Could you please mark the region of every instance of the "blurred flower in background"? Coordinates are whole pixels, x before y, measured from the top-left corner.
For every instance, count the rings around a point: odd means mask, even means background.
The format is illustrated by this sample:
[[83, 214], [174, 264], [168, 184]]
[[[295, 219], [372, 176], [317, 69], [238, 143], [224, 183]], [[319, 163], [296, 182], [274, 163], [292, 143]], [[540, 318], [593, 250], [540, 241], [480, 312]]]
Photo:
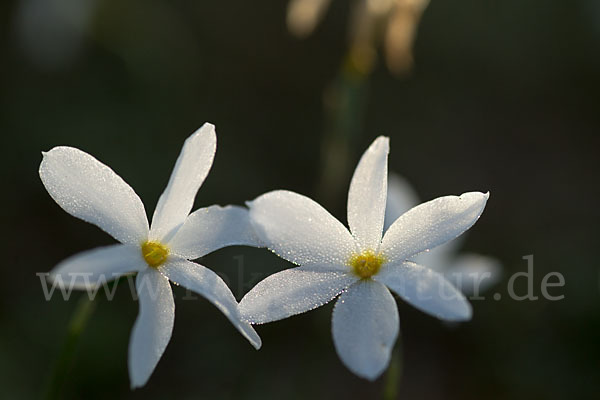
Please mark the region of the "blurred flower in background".
[[[346, 181], [350, 171], [352, 154], [357, 145], [357, 138], [363, 134], [364, 119], [369, 97], [369, 82], [377, 62], [378, 47], [383, 46], [388, 70], [396, 76], [404, 76], [410, 71], [413, 65], [412, 49], [418, 25], [429, 0], [358, 0], [352, 3], [349, 34], [349, 45], [341, 62], [339, 73], [324, 92], [324, 111], [326, 118], [322, 147], [322, 176], [320, 177], [317, 191], [325, 204], [333, 204], [342, 197], [343, 189], [339, 183]], [[288, 3], [287, 16], [288, 29], [295, 35], [302, 38], [311, 34], [322, 19], [331, 4], [331, 0], [292, 0]]]
[[[413, 261], [421, 265], [425, 265], [442, 274], [468, 296], [472, 295], [476, 296], [498, 282], [501, 275], [502, 269], [500, 261], [492, 257], [471, 253], [457, 253], [463, 239], [458, 238], [417, 255]], [[388, 229], [402, 214], [421, 203], [415, 191], [407, 180], [394, 173], [389, 173], [388, 192], [384, 230]]]
[[[385, 53], [386, 64], [389, 70], [396, 75], [401, 75], [409, 71], [413, 64], [412, 48], [419, 21], [430, 0], [357, 0], [353, 5], [349, 38], [350, 46], [349, 57], [358, 70], [364, 74], [368, 74], [375, 64], [377, 47], [382, 43]], [[326, 12], [332, 0], [291, 0], [288, 6], [287, 23], [289, 30], [298, 37], [305, 37], [311, 34]]]

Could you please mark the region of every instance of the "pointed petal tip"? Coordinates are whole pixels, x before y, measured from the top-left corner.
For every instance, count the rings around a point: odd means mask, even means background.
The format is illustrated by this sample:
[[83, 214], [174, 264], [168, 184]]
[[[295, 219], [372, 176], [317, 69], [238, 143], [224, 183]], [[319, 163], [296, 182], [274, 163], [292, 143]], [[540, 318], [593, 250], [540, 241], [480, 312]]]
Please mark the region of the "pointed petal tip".
[[238, 309], [239, 315], [238, 317], [242, 322], [247, 324], [248, 329], [245, 329], [238, 327], [238, 329], [242, 334], [254, 348], [257, 352], [262, 346], [262, 341], [259, 335], [256, 331], [252, 325], [252, 322], [248, 321], [242, 314], [238, 303]]
[[354, 368], [350, 368], [349, 366], [344, 364], [349, 371], [356, 376], [369, 382], [373, 382], [377, 380], [383, 373], [387, 368], [387, 366], [380, 371], [375, 371], [375, 374], [371, 371], [368, 372], [364, 371], [360, 371]]
[[217, 142], [216, 133], [216, 128], [214, 124], [206, 122], [187, 137], [185, 141], [188, 144], [198, 139], [199, 137], [204, 136], [204, 139], [214, 143], [215, 151], [216, 149], [216, 140]]
[[64, 151], [72, 149], [71, 147], [67, 146], [56, 146], [46, 151], [41, 151], [42, 157], [42, 162], [46, 161], [49, 156], [58, 151]]
[[351, 372], [360, 378], [372, 382], [376, 381], [387, 369], [389, 365], [389, 360], [384, 366], [379, 368], [375, 370], [359, 370], [355, 368], [350, 368], [347, 364], [346, 366]]
[[361, 377], [364, 379], [368, 380], [369, 382], [373, 382], [379, 378], [382, 374], [384, 371], [383, 369], [382, 371], [375, 374], [363, 374]]
[[485, 205], [490, 196], [490, 192], [489, 191], [485, 193], [477, 191], [472, 191], [474, 192], [467, 192], [463, 193], [459, 196], [458, 197], [465, 200], [472, 202], [482, 202], [484, 206]]
[[381, 148], [383, 150], [387, 152], [389, 152], [389, 145], [390, 141], [389, 137], [381, 135], [376, 138], [370, 146], [373, 150]]
[[259, 336], [256, 341], [252, 341], [250, 342], [253, 347], [258, 351], [262, 346], [262, 341]]
[[142, 387], [147, 383], [148, 379], [142, 380], [139, 379], [139, 377], [136, 377], [132, 376], [131, 371], [129, 375], [130, 383], [130, 390], [132, 391], [134, 390]]
[[461, 320], [464, 321], [468, 321], [472, 319], [473, 313], [473, 309], [471, 304], [467, 301], [466, 303], [465, 312], [463, 315]]
[[188, 138], [189, 139], [187, 140], [192, 139], [204, 134], [207, 134], [211, 136], [214, 136], [214, 140], [216, 141], [216, 128], [214, 124], [207, 122], [205, 122], [202, 126], [192, 133]]
[[197, 131], [198, 133], [203, 132], [209, 132], [209, 134], [216, 136], [216, 127], [214, 124], [207, 122], [205, 122]]
[[473, 310], [471, 304], [466, 300], [462, 309], [457, 311], [453, 316], [438, 316], [439, 319], [449, 322], [466, 322], [471, 320], [473, 315]]

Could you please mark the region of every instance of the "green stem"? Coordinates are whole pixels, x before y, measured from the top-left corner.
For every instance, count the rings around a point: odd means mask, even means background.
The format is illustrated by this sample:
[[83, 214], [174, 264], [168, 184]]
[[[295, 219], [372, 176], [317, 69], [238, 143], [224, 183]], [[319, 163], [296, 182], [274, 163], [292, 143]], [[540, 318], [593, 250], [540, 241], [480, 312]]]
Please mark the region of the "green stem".
[[402, 356], [401, 343], [399, 339], [395, 349], [393, 352], [391, 361], [385, 377], [385, 383], [383, 395], [383, 400], [392, 400], [398, 398], [398, 390], [401, 382], [402, 370]]
[[350, 164], [354, 156], [353, 150], [356, 146], [356, 142], [362, 131], [367, 102], [368, 84], [371, 71], [358, 68], [352, 60], [350, 52], [343, 63], [337, 76], [325, 93], [325, 126], [321, 151], [322, 174], [319, 180], [317, 191], [320, 202], [326, 206], [336, 205], [346, 187], [350, 169]]
[[76, 353], [76, 349], [81, 335], [85, 329], [89, 320], [96, 306], [95, 302], [89, 298], [85, 293], [79, 300], [69, 322], [65, 339], [60, 352], [47, 383], [43, 398], [48, 399], [57, 399], [61, 398], [61, 392]]

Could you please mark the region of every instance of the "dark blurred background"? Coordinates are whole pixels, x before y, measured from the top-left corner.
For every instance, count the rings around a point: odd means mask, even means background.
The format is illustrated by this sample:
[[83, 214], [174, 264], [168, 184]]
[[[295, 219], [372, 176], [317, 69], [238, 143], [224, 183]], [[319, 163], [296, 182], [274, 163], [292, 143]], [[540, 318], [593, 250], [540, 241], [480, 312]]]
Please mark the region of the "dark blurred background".
[[[391, 137], [390, 169], [410, 179], [423, 199], [475, 190], [492, 192], [485, 212], [464, 241], [464, 249], [498, 257], [504, 265], [504, 278], [480, 301], [473, 301], [474, 320], [451, 328], [399, 301], [401, 328], [392, 380], [398, 383], [397, 399], [541, 399], [594, 398], [600, 389], [600, 266], [598, 262], [600, 89], [600, 2], [593, 0], [432, 0], [419, 25], [412, 70], [398, 76], [389, 72], [381, 57], [361, 82], [359, 116], [352, 122], [353, 136], [344, 143], [347, 162], [341, 164], [337, 182], [341, 189], [322, 190], [322, 175], [336, 149], [327, 138], [333, 120], [326, 93], [339, 81], [348, 49], [350, 2], [335, 0], [314, 33], [301, 41], [286, 29], [286, 2], [126, 0], [23, 0], [0, 2], [0, 130], [2, 137], [2, 267], [5, 271], [0, 298], [0, 385], [4, 399], [37, 398], [43, 394], [64, 345], [67, 327], [81, 293], [64, 302], [59, 295], [46, 302], [36, 272], [48, 272], [58, 262], [76, 252], [113, 242], [107, 234], [62, 212], [45, 191], [37, 174], [41, 153], [57, 145], [71, 145], [87, 151], [114, 169], [137, 191], [151, 214], [185, 138], [207, 120], [217, 126], [218, 149], [211, 173], [197, 196], [196, 207], [214, 204], [240, 204], [272, 189], [284, 188], [310, 195], [344, 222], [347, 186], [358, 157], [375, 137], [382, 134]], [[61, 394], [68, 399], [132, 398], [287, 399], [380, 398], [389, 385], [386, 374], [373, 384], [353, 376], [336, 357], [330, 333], [331, 304], [312, 312], [258, 328], [264, 347], [257, 353], [207, 300], [183, 301], [184, 292], [176, 288], [176, 321], [172, 340], [146, 387], [130, 392], [126, 362], [129, 334], [138, 310], [126, 286], [119, 286], [114, 302], [99, 296], [95, 310], [79, 339]], [[220, 250], [199, 261], [225, 276], [238, 299], [260, 278], [290, 266], [265, 250], [236, 247]], [[564, 274], [566, 285], [551, 292], [566, 295], [562, 301], [515, 301], [507, 296], [507, 281], [512, 273], [527, 270], [523, 256], [534, 254], [534, 289], [538, 296], [543, 275], [554, 270]], [[517, 293], [526, 291], [525, 280], [517, 280]], [[490, 293], [501, 293], [502, 299], [496, 302]]]

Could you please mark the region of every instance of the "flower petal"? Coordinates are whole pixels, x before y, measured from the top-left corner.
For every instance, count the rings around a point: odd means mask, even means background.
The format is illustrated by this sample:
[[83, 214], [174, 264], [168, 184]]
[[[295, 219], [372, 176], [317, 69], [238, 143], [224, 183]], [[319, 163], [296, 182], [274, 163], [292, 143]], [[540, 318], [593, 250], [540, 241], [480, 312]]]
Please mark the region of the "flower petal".
[[259, 237], [267, 247], [283, 258], [296, 264], [308, 266], [312, 265], [323, 266], [346, 271], [346, 264], [353, 253], [357, 251], [354, 240], [346, 228], [319, 204], [309, 198], [290, 191], [279, 190], [263, 194], [253, 201], [248, 203], [252, 222]]
[[39, 169], [40, 178], [51, 197], [67, 212], [76, 217], [98, 226], [122, 243], [137, 244], [146, 239], [148, 232], [148, 224], [143, 204], [132, 188], [119, 176], [111, 169], [90, 155], [76, 148], [58, 146], [45, 153]]
[[213, 271], [201, 265], [180, 258], [172, 257], [164, 266], [160, 267], [160, 272], [174, 282], [203, 296], [219, 309], [248, 341], [258, 350], [261, 346], [261, 339], [249, 323], [243, 320], [240, 315], [237, 301], [229, 288], [223, 280]]
[[194, 259], [205, 255], [211, 252], [227, 246], [242, 245], [261, 247], [262, 245], [250, 221], [249, 211], [245, 208], [234, 206], [213, 206], [199, 209], [192, 213], [168, 244], [172, 253], [188, 259]]
[[401, 297], [405, 301], [422, 311], [444, 320], [453, 321], [469, 320], [472, 315], [471, 306], [462, 293], [440, 274], [426, 267], [410, 262], [385, 265], [382, 270], [372, 278], [384, 284]]
[[91, 290], [106, 282], [110, 281], [129, 272], [140, 271], [148, 267], [142, 256], [139, 246], [116, 244], [110, 246], [102, 247], [82, 252], [74, 255], [61, 262], [51, 271], [49, 276], [51, 280], [64, 287], [70, 287], [81, 290]]
[[153, 216], [150, 237], [155, 240], [166, 241], [185, 220], [192, 208], [198, 190], [204, 181], [212, 165], [216, 149], [216, 136], [214, 124], [206, 123], [187, 139], [178, 158], [166, 188], [160, 197]]
[[457, 196], [447, 196], [438, 198], [415, 207], [408, 211], [395, 221], [385, 234], [382, 242], [381, 249], [390, 262], [401, 262], [421, 252], [444, 243], [460, 235], [475, 223], [483, 211], [490, 193], [470, 192]]
[[330, 301], [358, 279], [357, 277], [345, 272], [335, 271], [325, 271], [316, 268], [296, 267], [273, 274], [260, 282], [244, 296], [240, 303], [240, 309], [243, 317], [251, 323], [258, 324], [270, 322], [282, 319], [314, 309], [323, 305]]
[[381, 136], [375, 140], [363, 155], [354, 173], [349, 189], [347, 211], [350, 230], [361, 246], [361, 250], [370, 250], [377, 251], [381, 241], [384, 221], [387, 192], [387, 159], [389, 151], [389, 138]]
[[390, 173], [388, 177], [387, 199], [385, 216], [384, 231], [385, 231], [403, 214], [415, 206], [419, 204], [419, 199], [415, 191], [406, 179], [395, 173]]
[[500, 261], [494, 258], [482, 255], [468, 253], [459, 255], [444, 271], [444, 276], [466, 295], [477, 295], [485, 291], [500, 280], [502, 269]]
[[145, 385], [161, 357], [171, 337], [174, 320], [174, 301], [172, 291], [168, 279], [153, 268], [146, 268], [137, 275], [136, 282], [136, 288], [139, 299], [139, 313], [132, 330], [130, 341], [128, 361], [131, 389]]
[[338, 355], [346, 367], [358, 376], [370, 380], [374, 380], [382, 374], [389, 364], [392, 349], [397, 338], [399, 330], [399, 320], [397, 308], [394, 298], [385, 286], [373, 280], [361, 280], [352, 286], [340, 296], [335, 305], [332, 318], [332, 331], [334, 344]]

